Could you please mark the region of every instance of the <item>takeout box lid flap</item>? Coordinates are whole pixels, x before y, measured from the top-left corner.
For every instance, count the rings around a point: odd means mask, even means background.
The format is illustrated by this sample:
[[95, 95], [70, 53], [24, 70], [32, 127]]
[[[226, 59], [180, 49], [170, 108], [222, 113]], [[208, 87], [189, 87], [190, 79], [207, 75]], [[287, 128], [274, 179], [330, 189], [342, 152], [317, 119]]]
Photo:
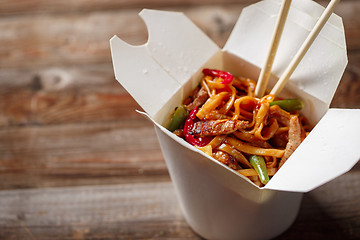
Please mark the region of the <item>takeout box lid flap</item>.
[[146, 24], [148, 31], [148, 40], [145, 45], [137, 46], [133, 46], [128, 44], [115, 35], [110, 41], [115, 77], [125, 88], [151, 117], [155, 117], [161, 109], [181, 88], [191, 77], [195, 72], [199, 70], [212, 55], [219, 51], [219, 47], [209, 38], [193, 23], [181, 12], [174, 12], [144, 9], [139, 14]]
[[145, 22], [148, 29], [149, 36], [148, 39], [147, 46], [153, 57], [169, 74], [181, 84], [185, 84], [201, 67], [206, 61], [218, 51], [221, 49], [188, 18], [181, 12], [177, 12], [154, 10], [144, 9], [139, 14]]
[[276, 190], [300, 192], [307, 192], [347, 172], [359, 161], [360, 151], [360, 123], [360, 109], [329, 109], [325, 115], [285, 163], [277, 172], [267, 184], [264, 188]]
[[[333, 13], [289, 80], [291, 84], [295, 84], [297, 88], [304, 91], [329, 105], [347, 64], [347, 54], [345, 37], [342, 19]], [[236, 55], [261, 68], [262, 68], [266, 58], [279, 12], [282, 0], [264, 0], [244, 8], [224, 48], [226, 50]], [[280, 77], [308, 35], [318, 19], [324, 10], [322, 6], [317, 3], [310, 0], [292, 0], [288, 15], [275, 58], [273, 65], [272, 72], [275, 76]]]

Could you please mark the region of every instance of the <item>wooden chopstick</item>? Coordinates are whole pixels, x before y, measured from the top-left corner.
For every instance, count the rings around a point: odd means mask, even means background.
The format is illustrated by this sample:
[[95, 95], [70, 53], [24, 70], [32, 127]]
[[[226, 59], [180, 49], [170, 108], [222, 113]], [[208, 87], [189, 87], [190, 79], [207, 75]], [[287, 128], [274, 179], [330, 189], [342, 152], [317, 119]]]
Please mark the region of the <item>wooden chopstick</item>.
[[330, 2], [319, 19], [310, 33], [302, 45], [289, 65], [285, 70], [284, 72], [271, 91], [270, 94], [277, 96], [284, 87], [292, 74], [312, 44], [323, 27], [331, 15], [336, 5], [340, 0], [331, 0]]
[[272, 38], [270, 46], [267, 57], [260, 74], [259, 77], [256, 87], [255, 91], [255, 95], [259, 98], [260, 98], [264, 95], [268, 82], [271, 72], [272, 67], [275, 57], [276, 53], [281, 37], [284, 27], [288, 13], [291, 4], [291, 0], [283, 0], [277, 20]]

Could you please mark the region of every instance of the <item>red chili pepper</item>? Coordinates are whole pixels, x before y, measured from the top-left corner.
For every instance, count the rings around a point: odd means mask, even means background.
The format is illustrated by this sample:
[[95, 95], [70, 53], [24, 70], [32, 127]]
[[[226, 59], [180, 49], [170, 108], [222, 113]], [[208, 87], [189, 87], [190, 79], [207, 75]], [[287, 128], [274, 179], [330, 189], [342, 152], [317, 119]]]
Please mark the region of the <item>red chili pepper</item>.
[[196, 118], [197, 108], [194, 108], [190, 113], [185, 122], [184, 126], [183, 131], [186, 141], [195, 146], [202, 147], [208, 144], [212, 139], [212, 137], [203, 137], [197, 138], [192, 134], [192, 130], [194, 125], [194, 121]]
[[220, 70], [210, 69], [205, 68], [202, 72], [205, 75], [209, 75], [213, 77], [218, 77], [223, 79], [222, 84], [229, 84], [231, 83], [233, 79], [233, 75], [231, 73]]

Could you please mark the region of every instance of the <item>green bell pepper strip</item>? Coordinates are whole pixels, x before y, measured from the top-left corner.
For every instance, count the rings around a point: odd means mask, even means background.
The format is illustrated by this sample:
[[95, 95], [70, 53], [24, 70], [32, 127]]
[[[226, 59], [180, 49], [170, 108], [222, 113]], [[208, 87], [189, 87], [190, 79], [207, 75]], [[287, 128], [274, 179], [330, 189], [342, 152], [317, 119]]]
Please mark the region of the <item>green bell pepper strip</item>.
[[189, 113], [185, 106], [181, 105], [182, 106], [177, 107], [174, 113], [171, 118], [170, 122], [167, 128], [168, 130], [172, 132], [178, 129], [182, 128], [183, 125], [185, 121], [189, 114]]
[[286, 99], [284, 100], [278, 100], [271, 102], [270, 101], [270, 106], [277, 105], [281, 108], [286, 111], [291, 112], [298, 110], [300, 110], [304, 107], [304, 103], [301, 100], [297, 99]]
[[250, 164], [254, 167], [255, 171], [258, 173], [261, 183], [263, 183], [264, 185], [269, 182], [269, 177], [267, 171], [266, 164], [264, 158], [261, 156], [255, 155], [251, 155], [249, 159]]

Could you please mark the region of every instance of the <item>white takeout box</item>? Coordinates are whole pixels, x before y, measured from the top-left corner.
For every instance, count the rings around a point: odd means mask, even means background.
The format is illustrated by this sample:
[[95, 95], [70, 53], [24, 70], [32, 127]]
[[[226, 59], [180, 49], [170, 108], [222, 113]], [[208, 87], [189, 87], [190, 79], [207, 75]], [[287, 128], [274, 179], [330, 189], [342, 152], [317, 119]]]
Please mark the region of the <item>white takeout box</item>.
[[[259, 188], [244, 177], [200, 151], [164, 128], [173, 109], [199, 84], [202, 68], [215, 68], [229, 71], [235, 75], [257, 79], [266, 56], [281, 3], [281, 0], [265, 0], [252, 5], [243, 10], [225, 47], [222, 50], [181, 13], [151, 10], [143, 10], [140, 14], [148, 28], [148, 43], [138, 46], [132, 46], [115, 36], [110, 40], [115, 76], [146, 112], [148, 117], [152, 120], [185, 218], [191, 227], [200, 235], [209, 239], [267, 239], [275, 237], [285, 231], [295, 220], [303, 194], [333, 179], [350, 170], [359, 159], [360, 153], [359, 126], [360, 110], [329, 109], [330, 103], [347, 64], [346, 46], [343, 25], [340, 17], [333, 14], [294, 73], [282, 94], [284, 96], [300, 97], [305, 103], [304, 115], [316, 126], [299, 147], [265, 187]], [[324, 8], [311, 0], [293, 0], [273, 68], [272, 84], [282, 73], [314, 25]]]

